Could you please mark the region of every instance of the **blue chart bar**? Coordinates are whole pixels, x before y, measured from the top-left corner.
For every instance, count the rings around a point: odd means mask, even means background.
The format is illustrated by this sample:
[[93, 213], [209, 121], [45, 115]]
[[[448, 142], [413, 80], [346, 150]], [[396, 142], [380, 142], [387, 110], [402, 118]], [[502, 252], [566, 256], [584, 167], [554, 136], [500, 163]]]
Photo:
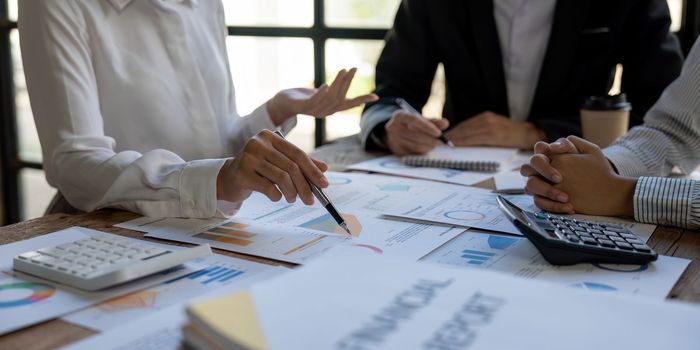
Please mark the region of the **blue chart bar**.
[[492, 257], [496, 255], [496, 254], [488, 252], [479, 251], [471, 250], [463, 250], [462, 257], [468, 260], [467, 263], [473, 265], [481, 265]]
[[200, 283], [204, 284], [208, 284], [217, 281], [221, 282], [225, 282], [230, 280], [244, 273], [244, 271], [218, 266], [214, 266], [195, 272], [191, 274], [176, 278], [172, 280], [165, 282], [166, 284], [175, 282], [179, 280], [187, 278], [191, 280], [195, 280], [201, 277], [207, 277]]
[[208, 284], [215, 281], [224, 282], [229, 280], [237, 275], [244, 273], [238, 270], [226, 268], [221, 267], [218, 271], [206, 275], [212, 277], [202, 282], [202, 284]]

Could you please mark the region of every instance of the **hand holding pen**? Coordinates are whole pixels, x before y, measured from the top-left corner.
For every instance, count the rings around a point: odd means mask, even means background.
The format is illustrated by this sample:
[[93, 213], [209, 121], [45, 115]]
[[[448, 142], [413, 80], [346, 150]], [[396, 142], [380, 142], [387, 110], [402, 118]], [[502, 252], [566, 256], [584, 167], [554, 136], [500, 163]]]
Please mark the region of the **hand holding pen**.
[[401, 108], [394, 112], [393, 116], [385, 126], [386, 135], [385, 140], [386, 145], [392, 153], [400, 156], [427, 153], [437, 146], [442, 144], [446, 144], [451, 147], [454, 145], [441, 133], [449, 126], [449, 122], [445, 119], [429, 119], [424, 117], [404, 100], [399, 98], [393, 100], [394, 104]]

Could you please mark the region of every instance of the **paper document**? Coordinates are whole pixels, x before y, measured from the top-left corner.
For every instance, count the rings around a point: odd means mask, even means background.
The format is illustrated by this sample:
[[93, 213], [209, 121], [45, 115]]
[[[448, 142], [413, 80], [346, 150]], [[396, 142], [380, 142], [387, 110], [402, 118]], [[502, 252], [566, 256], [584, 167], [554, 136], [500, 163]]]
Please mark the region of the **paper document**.
[[664, 256], [659, 256], [658, 260], [649, 264], [641, 265], [595, 264], [580, 264], [569, 266], [556, 266], [549, 264], [526, 238], [495, 234], [477, 230], [469, 230], [424, 257], [421, 261], [460, 267], [470, 267], [496, 271], [524, 278], [554, 282], [567, 286], [593, 291], [629, 293], [661, 300], [666, 297], [683, 273], [689, 264], [690, 260]]
[[514, 170], [512, 171], [502, 172], [494, 176], [494, 181], [496, 190], [495, 192], [506, 194], [520, 194], [524, 193], [524, 189], [526, 184], [526, 178], [521, 175], [519, 170]]
[[405, 177], [423, 179], [470, 186], [489, 179], [495, 175], [492, 173], [467, 171], [452, 169], [424, 167], [417, 167], [405, 165], [401, 162], [400, 158], [395, 156], [385, 156], [350, 165], [346, 169], [386, 174]]
[[[496, 201], [497, 194], [482, 189], [467, 187], [459, 191], [446, 191], [442, 189], [437, 189], [424, 197], [420, 202], [404, 204], [393, 208], [385, 212], [387, 218], [411, 219], [420, 222], [427, 222], [475, 228], [518, 235], [522, 235], [502, 213]], [[656, 225], [644, 224], [622, 218], [579, 215], [562, 215], [566, 217], [572, 217], [583, 220], [610, 222], [622, 225], [637, 235], [646, 242], [654, 232]], [[535, 206], [530, 195], [502, 195], [507, 199], [525, 211], [540, 212], [541, 210]]]
[[97, 331], [105, 331], [126, 323], [136, 320], [173, 305], [190, 300], [194, 297], [234, 284], [243, 283], [248, 279], [261, 273], [276, 268], [273, 266], [240, 259], [218, 254], [213, 254], [194, 261], [206, 265], [205, 269], [183, 276], [174, 278], [152, 287], [137, 292], [114, 298], [64, 317], [66, 321]]
[[[179, 268], [169, 270], [119, 286], [96, 292], [87, 292], [49, 281], [12, 271], [12, 261], [13, 257], [24, 252], [70, 242], [94, 236], [104, 236], [109, 234], [98, 231], [78, 227], [74, 227], [27, 240], [0, 246], [0, 314], [0, 335], [5, 333], [64, 315], [71, 312], [85, 308], [99, 302], [136, 291], [201, 270], [205, 266], [195, 263], [189, 263]], [[168, 246], [169, 249], [181, 249], [183, 248]]]
[[302, 268], [255, 285], [247, 291], [191, 304], [188, 308], [189, 325], [203, 332], [207, 341], [217, 343], [220, 348], [257, 345], [271, 349], [573, 349], [697, 349], [697, 332], [700, 327], [700, 308], [695, 305], [636, 298], [621, 294], [590, 293], [581, 289], [522, 279], [482, 270], [445, 268], [434, 264], [408, 263], [368, 252], [340, 247], [332, 250]]
[[[108, 350], [174, 350], [182, 348], [181, 328], [187, 322], [184, 311], [185, 303], [179, 302], [161, 310], [154, 310], [143, 317], [138, 319], [130, 320], [112, 329], [69, 345], [61, 349], [80, 350], [91, 350], [95, 349]], [[188, 300], [188, 302], [215, 297], [235, 292], [249, 287], [256, 283], [290, 271], [290, 269], [278, 266], [272, 267], [236, 283], [232, 283]]]
[[210, 243], [213, 247], [295, 263], [302, 263], [333, 246], [340, 244], [354, 244], [390, 255], [412, 260], [416, 260], [463, 232], [465, 228], [454, 228], [450, 225], [435, 226], [420, 223], [389, 220], [382, 218], [384, 212], [402, 203], [418, 201], [436, 188], [463, 188], [458, 186], [411, 179], [400, 179], [390, 176], [328, 172], [326, 175], [331, 183], [326, 192], [349, 225], [352, 236], [345, 234], [326, 210], [317, 203], [309, 207], [298, 201], [292, 204], [283, 201], [273, 203], [263, 195], [256, 192], [246, 200], [236, 216], [227, 221], [185, 232], [184, 225], [174, 229], [162, 226], [166, 221], [161, 222], [161, 227], [148, 233], [148, 237], [195, 243]]

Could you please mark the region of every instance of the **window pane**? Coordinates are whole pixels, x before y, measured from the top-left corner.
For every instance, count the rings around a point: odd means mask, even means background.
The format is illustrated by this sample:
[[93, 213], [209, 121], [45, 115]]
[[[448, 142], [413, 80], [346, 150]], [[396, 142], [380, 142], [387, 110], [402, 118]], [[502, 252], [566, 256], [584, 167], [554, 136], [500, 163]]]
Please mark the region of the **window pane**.
[[226, 20], [227, 25], [236, 26], [286, 26], [309, 27], [313, 25], [313, 0], [223, 0]]
[[671, 30], [675, 32], [679, 31], [681, 28], [682, 19], [683, 5], [683, 0], [667, 0], [670, 10], [672, 19]]
[[17, 30], [13, 30], [10, 35], [12, 50], [12, 61], [14, 73], [15, 94], [19, 145], [19, 154], [21, 159], [25, 161], [40, 162], [42, 161], [41, 149], [29, 101], [29, 97], [26, 86], [19, 44], [19, 36]]
[[[326, 75], [328, 83], [331, 83], [340, 69], [358, 67], [357, 72], [347, 95], [351, 97], [372, 92], [375, 87], [375, 65], [383, 47], [383, 41], [373, 40], [345, 40], [329, 39], [326, 44]], [[360, 129], [359, 123], [362, 110], [362, 106], [349, 110], [340, 112], [326, 119], [327, 140], [331, 140], [341, 137], [358, 133]]]
[[399, 4], [401, 0], [329, 0], [325, 2], [325, 7], [326, 25], [333, 27], [357, 27], [380, 28], [388, 28], [392, 26], [394, 17]]
[[22, 214], [22, 220], [26, 220], [42, 216], [57, 191], [46, 182], [43, 171], [34, 169], [22, 169], [20, 172], [20, 180], [22, 184], [22, 199], [23, 203]]
[[10, 20], [16, 21], [17, 19], [17, 13], [18, 8], [17, 6], [18, 0], [9, 0], [8, 3], [8, 15]]
[[[236, 101], [238, 110], [241, 115], [246, 115], [275, 95], [281, 89], [296, 87], [312, 87], [314, 78], [313, 65], [313, 45], [311, 39], [284, 38], [234, 37], [227, 37], [228, 52], [236, 94]], [[297, 127], [286, 137], [298, 146], [306, 151], [312, 150], [314, 145], [314, 123], [313, 118], [306, 116], [299, 116]]]

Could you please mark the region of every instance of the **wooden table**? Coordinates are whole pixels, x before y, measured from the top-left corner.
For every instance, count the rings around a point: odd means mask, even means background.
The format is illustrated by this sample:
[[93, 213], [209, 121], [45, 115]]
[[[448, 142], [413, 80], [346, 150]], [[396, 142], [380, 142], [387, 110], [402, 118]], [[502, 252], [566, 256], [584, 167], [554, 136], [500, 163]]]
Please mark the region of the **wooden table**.
[[[0, 244], [5, 244], [34, 237], [73, 226], [81, 226], [134, 238], [156, 241], [158, 240], [143, 237], [143, 233], [112, 227], [115, 224], [137, 218], [137, 214], [115, 210], [101, 210], [96, 212], [74, 216], [62, 214], [55, 214], [5, 227], [0, 227]], [[659, 226], [647, 243], [660, 254], [693, 260], [674, 288], [667, 298], [700, 303], [700, 232]], [[0, 349], [49, 349], [64, 345], [92, 335], [93, 331], [56, 319], [11, 333], [0, 337]], [[217, 253], [274, 265], [293, 266], [290, 264], [216, 249]]]

